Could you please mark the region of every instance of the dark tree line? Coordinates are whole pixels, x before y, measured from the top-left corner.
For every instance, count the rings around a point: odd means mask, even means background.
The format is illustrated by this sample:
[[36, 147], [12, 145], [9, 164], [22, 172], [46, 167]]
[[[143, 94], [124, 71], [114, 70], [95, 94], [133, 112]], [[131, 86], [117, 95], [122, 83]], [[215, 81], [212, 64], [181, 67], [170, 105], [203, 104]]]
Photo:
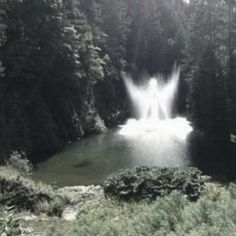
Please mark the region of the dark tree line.
[[55, 151], [66, 141], [72, 140], [86, 132], [93, 132], [96, 127], [90, 126], [98, 116], [94, 108], [95, 104], [92, 92], [95, 82], [103, 77], [103, 62], [99, 55], [99, 49], [94, 45], [91, 30], [86, 18], [79, 9], [77, 1], [31, 0], [9, 0], [1, 2], [1, 15], [3, 20], [1, 48], [2, 77], [0, 83], [0, 130], [1, 152], [19, 149], [31, 154], [42, 154]]
[[121, 71], [130, 72], [137, 80], [142, 74], [170, 73], [175, 63], [182, 65], [181, 92], [180, 106], [182, 112], [187, 111], [197, 130], [210, 136], [228, 138], [231, 133], [236, 133], [236, 70], [235, 66], [236, 28], [236, 0], [191, 0], [189, 5], [182, 0], [35, 0], [0, 0], [0, 146], [1, 160], [14, 150], [22, 150], [30, 156], [41, 157], [57, 150], [66, 142], [88, 134], [99, 132], [106, 126], [113, 126], [127, 117], [126, 95], [123, 83], [120, 75]]
[[184, 74], [188, 84], [188, 99], [187, 103], [189, 112], [196, 129], [210, 137], [217, 139], [230, 139], [230, 134], [235, 133], [235, 128], [236, 118], [235, 114], [236, 105], [235, 94], [236, 90], [235, 63], [236, 43], [235, 45], [236, 33], [236, 1], [232, 0], [191, 0], [187, 10], [188, 26], [188, 37], [185, 50], [184, 69]]
[[0, 146], [1, 158], [6, 157], [12, 150], [22, 150], [31, 156], [39, 158], [60, 148], [66, 141], [73, 140], [81, 136], [101, 131], [104, 127], [113, 125], [126, 116], [125, 90], [119, 73], [124, 70], [134, 74], [145, 73], [154, 74], [158, 72], [169, 73], [175, 61], [180, 62], [184, 45], [184, 28], [181, 22], [183, 22], [185, 4], [181, 1], [149, 0], [145, 1], [137, 0], [102, 0], [1, 0], [0, 5], [0, 71], [1, 75], [0, 86]]

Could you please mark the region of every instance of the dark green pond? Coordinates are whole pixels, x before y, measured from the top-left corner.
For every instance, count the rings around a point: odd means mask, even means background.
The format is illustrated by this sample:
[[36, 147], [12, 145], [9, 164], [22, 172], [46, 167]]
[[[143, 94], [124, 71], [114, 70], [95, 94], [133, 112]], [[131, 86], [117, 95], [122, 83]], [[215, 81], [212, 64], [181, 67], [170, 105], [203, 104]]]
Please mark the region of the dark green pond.
[[158, 140], [152, 135], [143, 137], [143, 135], [138, 135], [134, 137], [128, 137], [118, 134], [118, 130], [111, 130], [104, 134], [95, 135], [69, 145], [61, 152], [53, 156], [46, 161], [39, 163], [36, 167], [33, 177], [36, 180], [59, 186], [72, 185], [80, 185], [101, 184], [104, 180], [106, 176], [121, 168], [128, 168], [140, 165], [170, 167], [187, 166], [190, 164], [188, 158], [186, 145], [185, 143], [173, 138], [172, 140], [162, 138]]

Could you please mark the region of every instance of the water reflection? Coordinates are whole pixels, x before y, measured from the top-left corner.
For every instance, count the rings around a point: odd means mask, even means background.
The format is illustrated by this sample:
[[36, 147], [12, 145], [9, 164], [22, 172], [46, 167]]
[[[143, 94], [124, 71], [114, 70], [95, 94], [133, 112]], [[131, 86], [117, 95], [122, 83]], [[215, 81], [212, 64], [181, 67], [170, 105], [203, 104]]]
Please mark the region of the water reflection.
[[202, 170], [204, 174], [209, 175], [217, 179], [222, 180], [235, 180], [236, 176], [235, 167], [235, 144], [233, 144], [228, 141], [218, 139], [208, 138], [203, 136], [196, 133], [192, 133], [189, 138], [189, 147], [190, 151], [191, 165], [197, 167]]
[[92, 136], [70, 145], [62, 152], [52, 157], [46, 161], [38, 164], [37, 169], [33, 174], [33, 178], [44, 182], [61, 186], [68, 185], [78, 185], [101, 184], [108, 174], [110, 174], [119, 169], [124, 168], [131, 168], [139, 165], [177, 167], [185, 167], [190, 166], [197, 167], [202, 170], [205, 174], [211, 175], [222, 180], [236, 180], [236, 173], [235, 169], [236, 165], [235, 145], [225, 142], [217, 140], [207, 139], [194, 133], [190, 135], [185, 143], [174, 140], [170, 147], [166, 144], [164, 140], [154, 140], [161, 145], [156, 145], [155, 142], [148, 142], [140, 136], [132, 138], [118, 134], [118, 130], [114, 130], [102, 135]]
[[139, 165], [176, 167], [177, 166], [188, 166], [189, 164], [188, 156], [186, 152], [186, 148], [181, 142], [173, 141], [171, 149], [164, 140], [158, 146], [157, 144], [158, 140], [151, 140], [143, 139], [142, 136], [138, 136], [134, 139], [124, 136], [118, 134], [118, 129], [101, 135], [92, 136], [73, 144], [68, 145], [66, 149], [43, 162], [38, 164], [33, 176], [33, 178], [44, 182], [61, 186], [66, 185], [78, 185], [101, 184], [106, 177], [108, 175], [121, 168], [131, 168]]

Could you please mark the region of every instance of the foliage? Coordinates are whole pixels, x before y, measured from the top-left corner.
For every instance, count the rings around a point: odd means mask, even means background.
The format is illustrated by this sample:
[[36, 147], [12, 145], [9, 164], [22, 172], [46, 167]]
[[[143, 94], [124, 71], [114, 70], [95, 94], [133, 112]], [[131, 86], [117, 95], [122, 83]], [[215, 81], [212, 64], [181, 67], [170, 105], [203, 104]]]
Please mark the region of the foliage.
[[33, 169], [33, 165], [30, 162], [26, 157], [25, 153], [20, 152], [16, 151], [15, 151], [11, 153], [10, 158], [6, 161], [6, 165], [10, 168], [17, 170], [20, 174], [24, 176], [28, 176], [31, 175]]
[[52, 189], [48, 186], [39, 184], [36, 184], [31, 180], [25, 178], [20, 175], [15, 171], [1, 166], [0, 181], [0, 204], [10, 206], [14, 206], [18, 209], [24, 209], [29, 210], [34, 212], [36, 208], [37, 203], [44, 201], [49, 201], [53, 199], [53, 193]]
[[235, 235], [236, 225], [236, 212], [235, 195], [236, 187], [234, 183], [224, 187], [214, 184], [208, 184], [197, 202], [189, 202], [182, 194], [175, 192], [169, 195], [147, 204], [146, 202], [120, 202], [113, 199], [100, 199], [91, 205], [78, 216], [78, 220], [71, 225], [60, 227], [52, 231], [48, 231], [47, 235], [68, 236], [74, 236], [79, 235], [90, 236], [94, 235], [101, 236], [107, 235], [111, 236], [115, 235], [126, 236], [148, 236], [152, 235], [159, 236], [184, 236], [188, 235], [193, 236], [203, 236], [212, 235], [216, 236], [227, 235]]
[[227, 109], [226, 92], [224, 88], [224, 80], [222, 72], [211, 46], [209, 44], [202, 56], [201, 61], [195, 72], [190, 92], [190, 102], [191, 118], [193, 122], [196, 129], [202, 132], [208, 136], [218, 139], [229, 140], [229, 127], [227, 115]]
[[53, 216], [61, 217], [64, 210], [65, 209], [66, 201], [65, 199], [59, 196], [55, 196], [51, 201], [47, 201], [39, 202], [36, 207], [36, 211], [39, 213], [46, 213], [47, 215], [52, 217]]
[[20, 219], [16, 216], [14, 209], [14, 207], [1, 207], [0, 210], [0, 235], [3, 236], [11, 236], [22, 235], [22, 231], [20, 223]]
[[228, 73], [227, 78], [228, 76], [228, 86], [229, 90], [228, 91], [229, 95], [229, 99], [230, 115], [229, 113], [230, 120], [230, 124], [231, 132], [234, 134], [236, 134], [236, 105], [235, 107], [236, 101], [236, 93], [235, 95], [236, 87], [236, 82], [234, 78], [236, 78], [236, 54], [234, 53], [231, 58], [231, 63]]
[[[105, 1], [93, 0], [48, 0], [42, 1], [30, 0], [9, 0], [0, 2], [0, 134], [0, 147], [1, 159], [5, 158], [14, 150], [23, 150], [29, 158], [34, 157], [35, 161], [58, 150], [65, 142], [75, 140], [81, 136], [102, 131], [103, 119], [106, 125], [112, 126], [127, 116], [128, 108], [125, 89], [119, 73], [124, 70], [131, 73], [138, 81], [143, 73], [153, 75], [160, 72], [167, 74], [171, 71], [174, 63], [180, 64], [183, 60], [183, 69], [181, 85], [184, 89], [180, 91], [182, 111], [186, 110], [186, 102], [190, 117], [201, 117], [203, 123], [216, 127], [222, 122], [222, 126], [231, 128], [227, 132], [235, 133], [235, 71], [234, 60], [236, 49], [235, 33], [236, 29], [236, 1], [208, 0], [198, 0], [190, 1], [188, 5], [182, 0], [129, 0]], [[222, 97], [224, 101], [216, 104], [208, 104], [207, 96], [200, 97], [198, 88], [203, 88], [218, 97]], [[208, 68], [217, 66], [220, 70], [214, 72], [216, 76], [211, 78], [208, 73], [203, 77], [199, 67], [204, 65]], [[193, 93], [198, 93], [194, 98], [197, 104], [206, 105], [206, 116], [201, 116], [202, 109], [194, 109]], [[204, 52], [209, 51], [209, 47], [217, 63], [205, 59]], [[215, 110], [224, 115], [226, 119], [208, 119], [215, 114]], [[193, 123], [198, 127], [198, 119], [192, 118]], [[204, 128], [200, 128], [202, 132], [208, 133]], [[209, 79], [214, 82], [208, 84]]]
[[129, 35], [129, 39], [128, 44], [129, 48], [128, 53], [128, 61], [131, 67], [136, 68], [139, 73], [144, 72], [150, 73], [152, 75], [156, 73], [171, 73], [173, 65], [180, 62], [182, 55], [182, 51], [184, 48], [184, 33], [185, 29], [183, 12], [184, 10], [184, 5], [182, 1], [163, 1], [149, 0], [145, 1], [139, 0], [134, 2], [132, 1], [128, 1], [129, 9], [129, 13], [132, 17], [131, 31]]
[[36, 183], [32, 180], [23, 177], [20, 173], [15, 170], [8, 167], [0, 167], [0, 204], [4, 206], [14, 206], [16, 210], [22, 211], [23, 210], [28, 210], [37, 214], [44, 213], [50, 216], [56, 216], [61, 217], [63, 211], [68, 201], [67, 196], [62, 196], [56, 193], [50, 186], [40, 183]]
[[4, 43], [0, 45], [1, 60], [4, 70], [4, 77], [0, 81], [0, 127], [1, 131], [0, 138], [0, 152], [9, 154], [14, 150], [23, 150], [31, 158], [37, 158], [42, 155], [51, 153], [59, 149], [64, 142], [75, 139], [89, 130], [88, 125], [95, 126], [95, 119], [98, 115], [94, 105], [93, 90], [95, 83], [103, 77], [103, 60], [98, 56], [100, 49], [93, 44], [93, 36], [85, 16], [80, 12], [78, 1], [60, 1], [48, 0], [44, 1], [10, 0], [1, 2], [1, 9], [4, 13], [5, 30], [4, 35]]
[[204, 134], [209, 138], [221, 139], [229, 142], [229, 133], [234, 132], [235, 113], [234, 109], [235, 105], [234, 93], [232, 92], [234, 87], [234, 70], [233, 61], [236, 45], [234, 41], [236, 29], [235, 20], [236, 15], [235, 13], [236, 5], [234, 0], [226, 1], [217, 0], [213, 1], [198, 0], [194, 1], [190, 1], [189, 5], [187, 9], [188, 33], [185, 50], [183, 74], [185, 78], [188, 90], [187, 95], [187, 109], [194, 125], [197, 130]]
[[45, 213], [51, 216], [56, 216], [60, 217], [63, 211], [68, 200], [65, 196], [59, 196], [51, 187], [40, 183], [36, 183], [32, 180], [28, 179], [24, 177], [18, 172], [14, 169], [10, 169], [9, 167], [0, 167], [0, 204], [4, 206], [14, 206], [16, 210], [28, 210], [32, 212], [38, 213]]
[[68, 228], [54, 230], [57, 232], [52, 233], [48, 233], [48, 235], [80, 235], [89, 236], [96, 235], [100, 236], [105, 235], [113, 236], [118, 235], [128, 235], [132, 236], [137, 235], [153, 235], [158, 228], [164, 233], [159, 235], [164, 235], [165, 227], [173, 222], [181, 217], [180, 213], [182, 209], [187, 202], [185, 198], [182, 198], [179, 193], [174, 193], [164, 198], [159, 198], [156, 202], [149, 204], [143, 202], [139, 203], [131, 202], [133, 203], [119, 202], [105, 198], [100, 199], [91, 205], [78, 216], [78, 220], [72, 224], [68, 232]]
[[205, 182], [202, 176], [200, 171], [194, 168], [186, 169], [187, 170], [163, 168], [165, 169], [153, 167], [154, 168], [142, 167], [138, 167], [130, 170], [121, 170], [107, 178], [103, 185], [104, 189], [105, 195], [117, 198], [123, 200], [135, 200], [148, 199], [155, 200], [159, 196], [164, 196], [169, 194], [174, 191], [179, 191], [186, 195], [188, 199], [192, 200], [196, 200], [199, 198], [200, 194], [204, 187]]
[[9, 0], [0, 2], [0, 126], [0, 152], [3, 160], [14, 150], [23, 150], [27, 156], [35, 161], [58, 150], [65, 142], [75, 140], [79, 137], [88, 134], [100, 132], [104, 129], [103, 121], [110, 126], [124, 120], [127, 115], [126, 95], [120, 72], [124, 70], [131, 72], [147, 72], [151, 74], [170, 71], [174, 61], [180, 62], [181, 52], [184, 46], [184, 31], [182, 25], [185, 5], [181, 2], [158, 0], [139, 1], [135, 0], [119, 0], [115, 1], [109, 0], [100, 1], [96, 0], [47, 0], [43, 1], [33, 0]]

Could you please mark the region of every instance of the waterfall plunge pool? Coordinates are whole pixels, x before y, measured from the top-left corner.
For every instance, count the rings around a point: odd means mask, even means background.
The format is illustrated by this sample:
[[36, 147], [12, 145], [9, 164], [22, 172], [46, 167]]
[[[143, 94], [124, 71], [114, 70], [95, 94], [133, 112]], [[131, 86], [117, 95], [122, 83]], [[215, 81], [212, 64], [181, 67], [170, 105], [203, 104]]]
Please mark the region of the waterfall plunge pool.
[[37, 164], [36, 168], [33, 174], [33, 179], [57, 186], [89, 185], [92, 184], [101, 184], [108, 175], [122, 168], [130, 168], [141, 165], [167, 167], [181, 167], [191, 165], [186, 150], [186, 145], [177, 140], [173, 139], [172, 143], [168, 143], [166, 139], [161, 140], [160, 146], [153, 143], [153, 136], [145, 137], [138, 135], [134, 137], [126, 136], [119, 134], [119, 129], [117, 130], [110, 130], [104, 134], [94, 135], [68, 145], [64, 150], [45, 161]]
[[[104, 134], [94, 135], [68, 145], [64, 150], [54, 155], [46, 161], [38, 163], [33, 173], [33, 179], [61, 187], [66, 186], [98, 184], [102, 184], [105, 178], [110, 174], [122, 168], [130, 168], [141, 165], [165, 167], [197, 167], [204, 172], [202, 173], [220, 177], [220, 179], [231, 178], [236, 179], [235, 167], [236, 163], [227, 162], [226, 158], [229, 152], [229, 147], [223, 143], [208, 142], [201, 138], [194, 139], [191, 137], [194, 132], [188, 135], [184, 143], [173, 137], [170, 144], [166, 138], [161, 140], [160, 145], [151, 143], [153, 136], [146, 138], [142, 135], [132, 136], [119, 135], [120, 129], [113, 129]], [[152, 131], [147, 131], [147, 134]]]
[[170, 77], [166, 79], [160, 76], [148, 80], [143, 84], [136, 85], [131, 78], [125, 76], [124, 80], [136, 119], [129, 119], [126, 124], [122, 125], [116, 130], [111, 130], [104, 134], [91, 136], [69, 145], [61, 152], [53, 156], [48, 160], [38, 164], [33, 174], [33, 178], [50, 184], [59, 186], [101, 184], [108, 175], [122, 168], [131, 168], [142, 165], [148, 166], [169, 167], [183, 167], [194, 166], [198, 167], [206, 173], [214, 173], [214, 171], [229, 170], [225, 165], [233, 166], [231, 162], [226, 163], [225, 156], [227, 156], [228, 147], [219, 143], [210, 142], [205, 140], [195, 140], [189, 139], [193, 130], [189, 122], [184, 118], [174, 116], [174, 111], [175, 97], [177, 92], [179, 77], [179, 69], [175, 69]]
[[62, 152], [54, 156], [47, 161], [39, 164], [34, 174], [34, 178], [50, 184], [63, 185], [78, 185], [101, 184], [107, 175], [121, 168], [130, 168], [141, 165], [165, 167], [185, 167], [190, 165], [188, 158], [188, 154], [187, 135], [192, 132], [192, 128], [187, 120], [179, 117], [173, 119], [173, 111], [175, 96], [177, 92], [180, 70], [176, 67], [170, 77], [165, 80], [162, 76], [149, 79], [143, 84], [135, 84], [132, 79], [124, 75], [124, 80], [136, 118], [128, 120], [126, 124], [121, 126], [119, 130], [111, 131], [107, 133], [86, 138], [77, 143], [70, 145]]

